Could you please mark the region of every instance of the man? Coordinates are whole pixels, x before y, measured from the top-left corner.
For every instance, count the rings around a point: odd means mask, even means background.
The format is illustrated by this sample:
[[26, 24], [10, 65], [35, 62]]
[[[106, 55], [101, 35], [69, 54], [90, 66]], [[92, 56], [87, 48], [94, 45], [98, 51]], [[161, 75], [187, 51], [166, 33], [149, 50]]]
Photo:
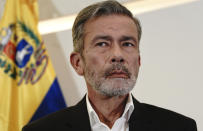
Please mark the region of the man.
[[74, 51], [70, 56], [70, 60], [73, 67], [78, 74], [84, 76], [88, 92], [86, 96], [76, 105], [60, 111], [27, 125], [22, 129], [25, 131], [94, 131], [197, 131], [195, 121], [189, 118], [171, 111], [150, 105], [138, 102], [130, 93], [136, 82], [140, 65], [140, 61], [139, 44], [141, 36], [141, 27], [139, 21], [132, 16], [131, 12], [117, 2], [115, 1], [105, 1], [91, 5], [81, 11], [78, 15], [76, 19], [72, 30], [73, 34]]

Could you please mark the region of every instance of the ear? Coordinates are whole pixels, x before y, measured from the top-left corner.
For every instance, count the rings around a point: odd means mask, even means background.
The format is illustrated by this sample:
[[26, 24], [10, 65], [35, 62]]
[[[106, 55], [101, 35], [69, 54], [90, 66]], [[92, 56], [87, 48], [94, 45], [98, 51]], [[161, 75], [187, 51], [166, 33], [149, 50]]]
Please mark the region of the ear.
[[72, 52], [70, 56], [70, 61], [72, 66], [75, 70], [77, 73], [77, 74], [82, 76], [84, 73], [84, 65], [83, 60], [80, 54], [81, 53], [76, 52]]
[[139, 66], [141, 66], [141, 58], [140, 54], [138, 60]]

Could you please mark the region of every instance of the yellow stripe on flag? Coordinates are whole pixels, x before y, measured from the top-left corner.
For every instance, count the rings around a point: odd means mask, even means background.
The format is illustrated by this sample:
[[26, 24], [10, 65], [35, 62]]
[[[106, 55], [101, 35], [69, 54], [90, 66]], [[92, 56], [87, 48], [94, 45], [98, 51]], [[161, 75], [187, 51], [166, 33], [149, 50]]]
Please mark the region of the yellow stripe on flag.
[[38, 21], [37, 2], [36, 0], [7, 0], [5, 7], [4, 14], [0, 22], [0, 131], [20, 131], [23, 126], [28, 123], [42, 101], [44, 97], [55, 78], [55, 73], [52, 65], [37, 28]]

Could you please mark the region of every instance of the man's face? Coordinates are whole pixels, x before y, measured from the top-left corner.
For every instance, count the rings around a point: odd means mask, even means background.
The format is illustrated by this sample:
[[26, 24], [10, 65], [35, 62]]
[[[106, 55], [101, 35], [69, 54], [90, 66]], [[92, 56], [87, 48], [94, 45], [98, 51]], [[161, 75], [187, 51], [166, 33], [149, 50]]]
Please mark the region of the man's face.
[[108, 96], [119, 96], [124, 95], [129, 93], [135, 85], [139, 70], [140, 62], [139, 48], [138, 39], [138, 35], [137, 28], [133, 20], [126, 16], [120, 15], [111, 15], [107, 16], [102, 16], [98, 18], [90, 20], [85, 24], [84, 51], [83, 49], [83, 63], [84, 76], [89, 90], [93, 90], [101, 94]]

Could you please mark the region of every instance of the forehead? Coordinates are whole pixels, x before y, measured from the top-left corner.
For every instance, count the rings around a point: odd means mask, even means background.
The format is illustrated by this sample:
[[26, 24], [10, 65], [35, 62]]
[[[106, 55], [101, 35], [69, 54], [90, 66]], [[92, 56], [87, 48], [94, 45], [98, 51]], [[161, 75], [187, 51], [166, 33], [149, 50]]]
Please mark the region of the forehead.
[[138, 41], [138, 33], [136, 25], [132, 19], [130, 17], [122, 15], [108, 15], [106, 16], [102, 16], [88, 20], [85, 25], [84, 28], [85, 40], [87, 36], [88, 37], [93, 37], [97, 35], [109, 35], [113, 37], [118, 37], [124, 35], [129, 36], [127, 35], [134, 36]]

